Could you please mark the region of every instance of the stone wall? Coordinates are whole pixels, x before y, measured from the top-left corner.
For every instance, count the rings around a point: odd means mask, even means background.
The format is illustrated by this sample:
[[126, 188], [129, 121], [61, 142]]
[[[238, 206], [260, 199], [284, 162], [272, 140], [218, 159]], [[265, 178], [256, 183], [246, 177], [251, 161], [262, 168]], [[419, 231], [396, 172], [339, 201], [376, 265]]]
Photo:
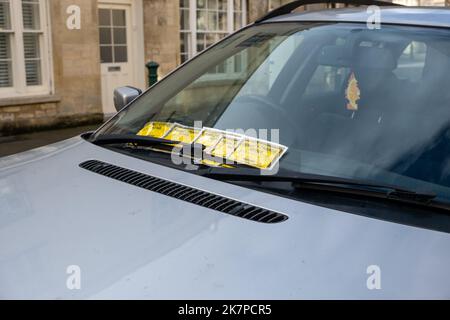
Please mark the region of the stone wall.
[[4, 107], [0, 107], [0, 136], [13, 135], [11, 134], [47, 129], [52, 129], [70, 127], [74, 126], [100, 123], [103, 119], [103, 115], [99, 113], [91, 113], [71, 115], [64, 115], [64, 113], [60, 112], [60, 102], [49, 102], [40, 103], [35, 101], [33, 104], [28, 104]]
[[159, 73], [160, 76], [165, 75], [177, 67], [180, 62], [180, 50], [179, 1], [157, 0], [143, 0], [144, 10], [144, 28], [145, 50], [145, 57], [146, 61], [154, 60], [160, 64]]
[[[60, 0], [56, 1], [50, 0], [50, 18], [53, 59], [53, 79], [55, 90], [54, 94], [47, 96], [41, 96], [22, 98], [0, 99], [0, 136], [44, 128], [90, 123], [102, 120], [100, 65], [99, 57], [97, 1], [91, 0]], [[68, 6], [74, 4], [81, 7], [81, 30], [67, 30], [66, 25], [67, 14], [66, 10]]]
[[[99, 45], [97, 1], [89, 0], [60, 0], [51, 2], [53, 42], [54, 75], [56, 91], [56, 95], [60, 96], [62, 99], [59, 105], [59, 114], [65, 116], [79, 114], [102, 113], [101, 98], [101, 81], [100, 68]], [[82, 13], [81, 30], [68, 30], [66, 27], [66, 7], [74, 4], [80, 6]]]
[[270, 1], [268, 0], [259, 0], [257, 1], [253, 0], [249, 0], [247, 4], [248, 12], [248, 22], [252, 22], [263, 16], [270, 10], [269, 5], [270, 7]]

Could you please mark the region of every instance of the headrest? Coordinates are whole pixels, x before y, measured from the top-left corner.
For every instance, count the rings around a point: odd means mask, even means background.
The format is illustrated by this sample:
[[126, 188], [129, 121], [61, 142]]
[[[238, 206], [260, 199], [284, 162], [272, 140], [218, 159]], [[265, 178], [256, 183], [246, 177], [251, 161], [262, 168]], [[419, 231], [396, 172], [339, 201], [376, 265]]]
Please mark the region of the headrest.
[[353, 66], [356, 68], [373, 69], [385, 70], [392, 71], [397, 67], [397, 63], [393, 55], [390, 50], [385, 48], [367, 47], [356, 47], [355, 50], [355, 58]]
[[339, 67], [375, 69], [393, 70], [398, 67], [393, 55], [389, 49], [384, 48], [368, 47], [360, 46], [352, 50], [345, 46], [338, 46], [334, 45], [332, 46], [327, 46], [323, 47], [318, 56], [318, 63], [321, 65]]

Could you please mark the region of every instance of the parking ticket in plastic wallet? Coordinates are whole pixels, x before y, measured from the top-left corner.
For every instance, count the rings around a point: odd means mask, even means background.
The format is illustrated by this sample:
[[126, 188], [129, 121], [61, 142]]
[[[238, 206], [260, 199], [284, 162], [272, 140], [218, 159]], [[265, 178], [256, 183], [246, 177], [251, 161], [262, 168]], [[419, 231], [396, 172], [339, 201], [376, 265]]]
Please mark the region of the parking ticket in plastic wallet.
[[207, 152], [213, 156], [221, 158], [228, 159], [229, 155], [233, 153], [242, 140], [242, 137], [238, 136], [231, 136], [224, 132], [223, 135], [219, 141], [215, 146], [211, 148], [206, 150], [206, 152]]
[[195, 141], [195, 143], [201, 144], [205, 146], [206, 148], [210, 148], [216, 146], [218, 142], [223, 138], [224, 132], [218, 130], [214, 130], [206, 128], [201, 131], [201, 132]]
[[246, 138], [236, 149], [228, 158], [233, 161], [261, 169], [271, 169], [279, 160], [287, 150], [287, 147], [277, 144], [266, 141], [255, 139], [248, 139]]
[[150, 123], [146, 124], [144, 128], [140, 130], [137, 134], [139, 136], [150, 136], [156, 138], [161, 138], [165, 137], [168, 132], [172, 129], [175, 124], [171, 123], [161, 122], [148, 122]]
[[177, 141], [188, 144], [193, 143], [194, 141], [201, 131], [201, 129], [197, 128], [189, 127], [178, 124], [175, 124], [172, 128], [164, 138], [168, 140]]
[[[219, 158], [261, 169], [271, 169], [281, 158], [284, 155], [288, 148], [282, 145], [263, 140], [248, 137], [244, 135], [232, 133], [226, 131], [210, 128], [203, 128], [203, 129], [184, 126], [176, 123], [154, 122], [149, 122], [137, 135], [145, 136], [149, 136], [187, 143], [194, 143], [204, 145], [206, 154]], [[218, 162], [211, 159], [199, 159], [200, 162], [211, 166], [231, 167], [227, 164]]]

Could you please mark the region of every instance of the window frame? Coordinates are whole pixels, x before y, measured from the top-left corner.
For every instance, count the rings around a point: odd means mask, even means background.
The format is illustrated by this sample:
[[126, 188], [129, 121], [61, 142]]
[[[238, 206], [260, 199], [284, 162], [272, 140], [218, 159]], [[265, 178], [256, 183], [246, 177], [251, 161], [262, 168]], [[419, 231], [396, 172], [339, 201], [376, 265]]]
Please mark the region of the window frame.
[[[226, 31], [214, 30], [208, 30], [208, 27], [204, 30], [199, 30], [197, 26], [197, 11], [202, 9], [197, 7], [197, 0], [188, 0], [189, 7], [182, 7], [180, 3], [180, 15], [183, 8], [188, 10], [189, 24], [189, 29], [185, 29], [180, 23], [180, 37], [184, 34], [188, 34], [189, 43], [185, 44], [187, 47], [186, 54], [187, 52], [187, 59], [191, 59], [199, 53], [202, 52], [197, 50], [197, 43], [198, 45], [197, 36], [200, 34], [222, 34], [225, 36], [232, 33], [236, 31], [234, 17], [237, 12], [241, 14], [241, 28], [247, 24], [247, 0], [237, 0], [241, 2], [241, 10], [235, 12], [234, 3], [235, 0], [227, 0], [227, 9], [226, 7], [227, 16]], [[180, 52], [180, 58], [182, 54], [183, 56], [183, 52]]]
[[[0, 88], [0, 99], [18, 98], [39, 95], [50, 95], [54, 93], [52, 78], [52, 60], [50, 32], [50, 22], [49, 5], [48, 0], [39, 0], [39, 29], [25, 29], [23, 21], [22, 1], [9, 0], [10, 30], [0, 30], [0, 33], [6, 33], [10, 35], [9, 39], [11, 48], [12, 76], [12, 86], [8, 87]], [[40, 69], [41, 85], [27, 85], [26, 64], [25, 60], [24, 37], [25, 33], [33, 33], [39, 35], [39, 55], [41, 64]]]
[[[128, 25], [129, 21], [131, 21], [131, 12], [126, 8], [120, 7], [113, 5], [98, 6], [98, 13], [99, 15], [101, 10], [109, 11], [110, 17], [110, 25], [101, 25], [99, 20], [99, 33], [101, 29], [109, 29], [110, 37], [110, 43], [101, 43], [101, 39], [99, 39], [99, 48], [110, 47], [111, 49], [111, 61], [103, 61], [101, 52], [100, 54], [100, 65], [112, 65], [125, 64], [129, 63], [132, 55], [130, 45], [130, 38], [132, 40], [131, 29]], [[114, 25], [114, 11], [123, 11], [124, 15], [124, 19], [125, 25]], [[119, 29], [125, 30], [124, 34], [125, 38], [125, 42], [123, 43], [116, 42], [116, 38], [115, 31]], [[127, 50], [123, 51], [126, 53], [125, 60], [121, 59], [117, 59], [116, 52], [115, 48], [124, 48]]]

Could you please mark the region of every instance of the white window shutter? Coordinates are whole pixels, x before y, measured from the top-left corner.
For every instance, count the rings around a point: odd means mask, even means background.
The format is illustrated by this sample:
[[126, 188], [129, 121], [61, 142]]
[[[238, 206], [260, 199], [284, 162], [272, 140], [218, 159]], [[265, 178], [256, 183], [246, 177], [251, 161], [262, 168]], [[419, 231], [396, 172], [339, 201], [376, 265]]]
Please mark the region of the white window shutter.
[[23, 37], [24, 41], [24, 50], [25, 62], [26, 80], [27, 86], [41, 85], [41, 71], [40, 50], [39, 41], [40, 35], [33, 33], [24, 33]]
[[10, 34], [5, 31], [10, 31], [11, 27], [10, 6], [9, 0], [0, 0], [0, 88], [12, 87], [13, 83], [12, 78], [12, 70], [11, 51], [11, 47]]

